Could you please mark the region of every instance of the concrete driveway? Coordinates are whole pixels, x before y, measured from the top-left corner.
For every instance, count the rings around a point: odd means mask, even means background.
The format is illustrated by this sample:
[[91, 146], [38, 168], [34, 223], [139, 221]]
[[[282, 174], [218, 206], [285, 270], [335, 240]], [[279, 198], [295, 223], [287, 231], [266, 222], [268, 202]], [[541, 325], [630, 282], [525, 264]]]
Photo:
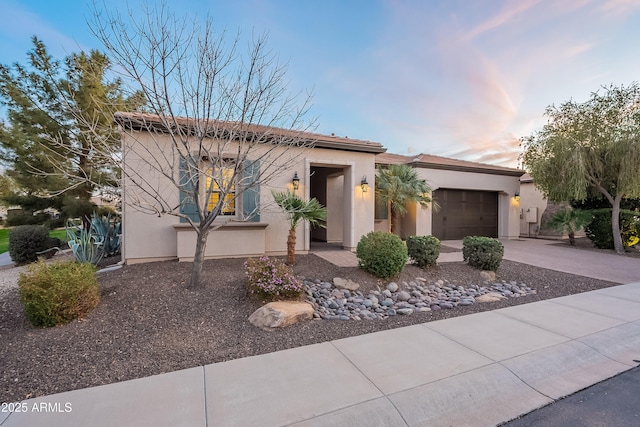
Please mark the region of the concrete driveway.
[[[640, 258], [612, 254], [574, 248], [563, 245], [558, 245], [558, 241], [538, 239], [518, 239], [514, 240], [501, 240], [505, 248], [504, 259], [558, 271], [624, 284], [640, 281]], [[449, 240], [441, 243], [447, 246], [462, 249], [462, 240]]]

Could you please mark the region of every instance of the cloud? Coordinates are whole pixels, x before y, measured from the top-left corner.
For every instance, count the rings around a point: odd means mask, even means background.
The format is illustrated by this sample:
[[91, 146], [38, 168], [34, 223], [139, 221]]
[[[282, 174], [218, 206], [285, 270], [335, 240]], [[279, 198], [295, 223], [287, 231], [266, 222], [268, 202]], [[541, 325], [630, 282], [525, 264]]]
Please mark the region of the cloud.
[[640, 10], [640, 3], [636, 0], [605, 0], [598, 9], [608, 15], [618, 17], [626, 17], [634, 13], [638, 10]]
[[567, 57], [571, 57], [579, 55], [589, 51], [590, 50], [594, 47], [594, 43], [582, 43], [582, 44], [574, 46], [570, 48], [569, 49], [566, 54]]
[[542, 0], [514, 0], [516, 1], [506, 2], [504, 8], [499, 13], [480, 23], [473, 28], [464, 35], [463, 39], [467, 41], [471, 40], [484, 33], [501, 27], [509, 23], [538, 4]]

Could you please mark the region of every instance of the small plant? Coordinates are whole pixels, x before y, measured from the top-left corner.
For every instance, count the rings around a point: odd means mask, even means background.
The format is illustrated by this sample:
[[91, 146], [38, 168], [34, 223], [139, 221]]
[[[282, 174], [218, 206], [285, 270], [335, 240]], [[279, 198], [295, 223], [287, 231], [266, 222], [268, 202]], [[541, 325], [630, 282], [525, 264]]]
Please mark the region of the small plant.
[[463, 239], [463, 259], [471, 266], [483, 270], [487, 270], [496, 271], [500, 265], [504, 252], [504, 247], [497, 239], [479, 236], [468, 236]]
[[289, 223], [289, 232], [287, 240], [287, 264], [292, 265], [295, 263], [296, 227], [301, 222], [307, 222], [312, 226], [316, 226], [326, 228], [327, 209], [320, 204], [317, 199], [313, 198], [307, 201], [292, 192], [279, 192], [271, 191], [275, 202], [287, 215], [287, 219]]
[[566, 232], [569, 238], [569, 242], [571, 246], [575, 246], [575, 233], [581, 230], [592, 221], [592, 216], [589, 212], [576, 209], [564, 209], [555, 213], [549, 221], [548, 220], [547, 226], [563, 233]]
[[435, 266], [440, 252], [441, 243], [439, 239], [434, 236], [409, 236], [406, 241], [409, 258], [413, 261], [411, 262], [421, 268]]
[[37, 225], [24, 225], [16, 227], [9, 231], [9, 253], [12, 260], [17, 264], [24, 264], [36, 261], [38, 259], [39, 253], [60, 245], [60, 240], [49, 237], [49, 228]]
[[408, 259], [407, 248], [400, 238], [395, 234], [376, 231], [363, 236], [357, 245], [356, 254], [358, 258], [360, 268], [380, 278], [387, 278], [394, 277], [402, 271]]
[[262, 300], [287, 300], [298, 299], [302, 295], [303, 289], [303, 285], [294, 275], [290, 267], [278, 260], [264, 256], [258, 259], [252, 258], [247, 260], [244, 264], [248, 281], [248, 289], [251, 294]]
[[45, 263], [41, 261], [29, 266], [27, 273], [21, 273], [18, 282], [20, 295], [27, 319], [35, 326], [50, 327], [67, 323], [88, 313], [99, 303], [100, 297], [99, 285], [95, 276], [95, 269], [91, 264], [71, 262]]

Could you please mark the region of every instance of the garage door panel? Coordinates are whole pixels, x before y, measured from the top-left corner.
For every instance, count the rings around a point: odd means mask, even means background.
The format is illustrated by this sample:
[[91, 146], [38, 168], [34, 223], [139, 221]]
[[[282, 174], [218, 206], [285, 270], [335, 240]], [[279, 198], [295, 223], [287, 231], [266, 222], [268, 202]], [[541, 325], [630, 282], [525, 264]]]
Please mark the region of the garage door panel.
[[492, 237], [498, 237], [498, 192], [473, 191], [449, 189], [440, 189], [433, 192], [433, 196], [441, 207], [438, 212], [434, 212], [432, 225], [433, 235], [443, 240], [461, 239], [470, 235], [478, 235]]

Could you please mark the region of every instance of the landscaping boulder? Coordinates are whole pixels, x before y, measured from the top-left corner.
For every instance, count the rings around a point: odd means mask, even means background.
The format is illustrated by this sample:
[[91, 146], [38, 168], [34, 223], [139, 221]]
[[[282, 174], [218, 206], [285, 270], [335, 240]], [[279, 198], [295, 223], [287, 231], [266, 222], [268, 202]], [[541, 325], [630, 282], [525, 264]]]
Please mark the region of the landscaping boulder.
[[333, 279], [333, 283], [336, 288], [349, 290], [350, 291], [356, 291], [359, 289], [360, 285], [356, 283], [349, 279], [345, 279], [337, 277], [336, 277], [334, 278]]
[[480, 272], [480, 276], [483, 280], [487, 281], [491, 281], [491, 282], [496, 280], [496, 275], [494, 271], [486, 270], [484, 270]]
[[489, 292], [489, 293], [476, 297], [475, 298], [475, 302], [482, 303], [499, 301], [505, 299], [506, 299], [506, 297], [496, 292]]
[[309, 303], [296, 301], [280, 301], [269, 303], [258, 309], [248, 318], [251, 324], [269, 332], [275, 328], [280, 328], [288, 326], [298, 322], [298, 321], [312, 319], [314, 310], [313, 306]]

